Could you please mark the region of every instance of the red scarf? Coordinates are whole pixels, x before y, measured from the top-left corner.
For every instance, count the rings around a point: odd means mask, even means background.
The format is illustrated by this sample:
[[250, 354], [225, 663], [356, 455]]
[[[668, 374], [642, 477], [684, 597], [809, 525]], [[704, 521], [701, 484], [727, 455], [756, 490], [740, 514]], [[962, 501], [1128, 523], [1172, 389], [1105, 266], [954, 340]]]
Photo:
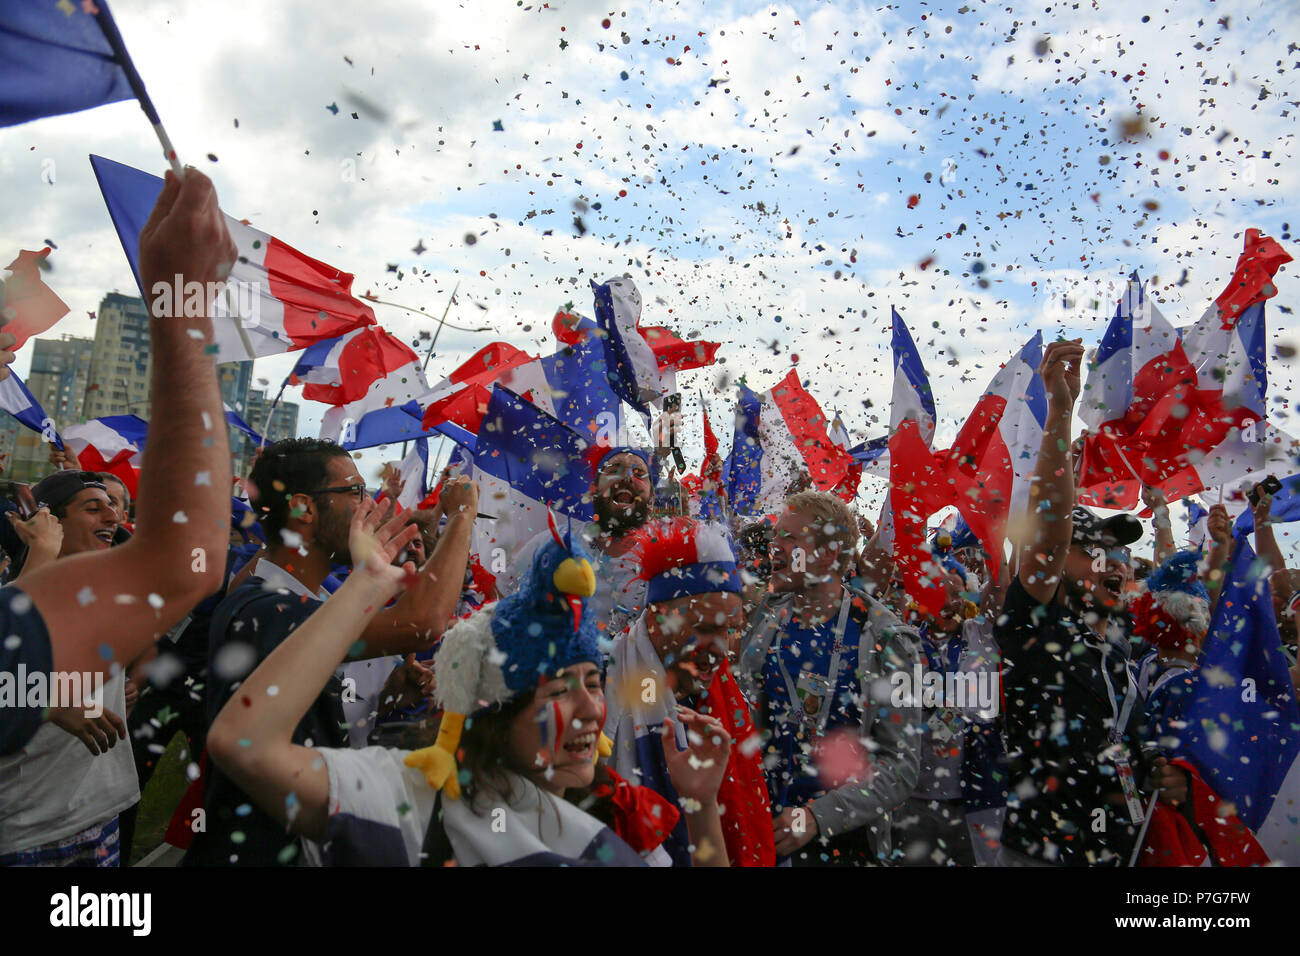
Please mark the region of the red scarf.
[[[771, 809], [760, 749], [751, 740], [756, 734], [747, 703], [731, 672], [729, 663], [724, 662], [707, 691], [701, 697], [699, 711], [719, 720], [734, 741], [725, 776], [720, 787], [717, 799], [722, 815], [723, 834], [731, 866], [772, 867], [776, 863]], [[747, 741], [751, 741], [746, 754], [741, 751]]]
[[1208, 859], [1207, 846], [1214, 851], [1219, 866], [1229, 867], [1262, 865], [1269, 862], [1269, 858], [1252, 833], [1235, 814], [1225, 811], [1217, 794], [1204, 782], [1191, 764], [1181, 758], [1169, 761], [1189, 773], [1189, 798], [1192, 805], [1192, 814], [1205, 839], [1205, 843], [1179, 810], [1157, 802], [1139, 861], [1142, 867], [1201, 866]]
[[617, 835], [634, 850], [643, 854], [661, 845], [680, 820], [680, 811], [674, 805], [650, 788], [630, 784], [606, 764], [604, 768], [610, 779], [609, 784], [599, 784], [591, 791], [598, 797], [609, 797], [614, 810], [612, 828]]

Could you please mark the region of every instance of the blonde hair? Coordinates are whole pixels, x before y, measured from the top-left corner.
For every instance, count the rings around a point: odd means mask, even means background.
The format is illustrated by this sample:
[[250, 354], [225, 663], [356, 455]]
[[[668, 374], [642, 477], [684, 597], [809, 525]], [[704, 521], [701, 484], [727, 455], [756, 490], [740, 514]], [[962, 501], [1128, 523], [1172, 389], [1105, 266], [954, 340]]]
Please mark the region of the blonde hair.
[[844, 568], [851, 562], [859, 536], [856, 518], [843, 500], [828, 492], [807, 490], [788, 496], [783, 504], [786, 509], [808, 517], [817, 547], [831, 549], [836, 555], [838, 567]]

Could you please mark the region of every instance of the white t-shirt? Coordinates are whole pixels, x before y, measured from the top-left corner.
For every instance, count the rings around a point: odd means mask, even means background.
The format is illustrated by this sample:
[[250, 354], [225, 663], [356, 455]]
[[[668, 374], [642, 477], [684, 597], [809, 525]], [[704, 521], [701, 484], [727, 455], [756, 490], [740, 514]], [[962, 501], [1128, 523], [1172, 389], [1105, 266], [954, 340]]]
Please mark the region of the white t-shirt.
[[336, 674], [344, 684], [342, 706], [349, 736], [349, 746], [355, 749], [364, 748], [377, 721], [380, 693], [394, 669], [403, 663], [402, 656], [396, 655], [346, 662], [337, 669]]
[[[419, 866], [421, 855], [437, 797], [420, 772], [403, 764], [409, 751], [370, 746], [359, 750], [319, 748], [329, 776], [328, 825], [321, 842], [325, 865]], [[660, 846], [643, 861], [599, 821], [565, 800], [543, 792], [523, 778], [514, 777], [514, 801], [482, 801], [472, 808], [467, 798], [442, 799], [443, 821], [456, 862], [459, 866], [536, 865], [671, 865], [671, 860]]]
[[[116, 741], [106, 754], [92, 755], [83, 742], [47, 720], [19, 753], [0, 759], [0, 854], [14, 853], [60, 840], [114, 817], [138, 801], [140, 793], [130, 739]], [[105, 682], [103, 706], [126, 721], [125, 674], [120, 673]]]

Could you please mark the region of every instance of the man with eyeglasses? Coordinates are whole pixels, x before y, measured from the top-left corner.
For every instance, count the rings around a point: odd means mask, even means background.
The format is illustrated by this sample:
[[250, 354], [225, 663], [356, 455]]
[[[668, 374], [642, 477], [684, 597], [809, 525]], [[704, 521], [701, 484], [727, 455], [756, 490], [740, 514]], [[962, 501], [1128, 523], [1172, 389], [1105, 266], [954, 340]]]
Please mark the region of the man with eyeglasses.
[[[581, 534], [585, 545], [593, 555], [597, 586], [596, 594], [588, 601], [586, 613], [594, 615], [603, 634], [611, 639], [628, 627], [640, 614], [645, 607], [646, 581], [637, 579], [641, 563], [631, 552], [638, 533], [650, 519], [654, 489], [651, 453], [645, 449], [627, 446], [596, 446], [588, 457], [594, 475], [591, 495], [595, 520], [579, 529], [575, 524], [574, 532]], [[502, 596], [512, 593], [531, 566], [534, 552], [552, 537], [549, 531], [544, 531], [526, 542], [516, 553], [508, 569], [497, 577], [497, 589]]]
[[[265, 535], [265, 547], [245, 580], [233, 587], [214, 612], [210, 634], [207, 710], [208, 725], [238, 688], [240, 682], [330, 596], [322, 584], [334, 565], [350, 566], [349, 532], [355, 511], [366, 495], [365, 485], [349, 453], [334, 442], [299, 437], [266, 446], [249, 475], [250, 498]], [[477, 487], [460, 478], [445, 486], [441, 500], [448, 521], [434, 553], [422, 564], [416, 579], [394, 604], [374, 618], [351, 657], [357, 660], [425, 650], [435, 644], [455, 608], [467, 560], [471, 527], [477, 511]], [[253, 799], [211, 766], [205, 789], [206, 831], [197, 834], [185, 858], [186, 865], [298, 865], [299, 841], [257, 808]], [[297, 728], [293, 740], [306, 746], [347, 747], [349, 737], [342, 704], [346, 686], [336, 673]]]

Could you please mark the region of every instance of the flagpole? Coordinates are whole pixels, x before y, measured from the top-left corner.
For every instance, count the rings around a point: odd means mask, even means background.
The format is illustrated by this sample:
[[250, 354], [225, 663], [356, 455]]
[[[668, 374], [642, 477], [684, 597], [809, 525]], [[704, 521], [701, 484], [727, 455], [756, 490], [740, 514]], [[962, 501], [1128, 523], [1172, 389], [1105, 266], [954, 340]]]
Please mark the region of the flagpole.
[[[459, 280], [449, 297], [447, 304], [442, 315], [438, 320], [438, 326], [433, 336], [422, 365], [422, 371], [427, 370], [427, 366], [432, 356], [440, 333], [446, 322], [447, 316], [454, 301], [454, 297], [459, 287]], [[432, 318], [427, 312], [390, 302], [383, 302], [377, 299], [371, 299], [376, 303], [389, 305], [410, 310], [426, 316]], [[406, 458], [408, 441], [404, 441], [402, 447], [402, 459]], [[472, 330], [452, 326], [462, 331], [487, 331], [487, 328]]]
[[118, 28], [106, 4], [96, 6], [95, 17], [113, 52], [114, 57], [122, 68], [137, 100], [159, 139], [164, 155], [178, 179], [183, 178], [184, 172], [174, 148], [128, 51]]
[[[385, 300], [381, 300], [371, 294], [363, 294], [359, 297], [368, 302], [399, 308], [433, 319], [438, 318], [421, 309]], [[467, 328], [450, 323], [444, 323], [455, 330], [473, 333], [491, 331], [492, 327]], [[447, 310], [445, 310], [440, 322], [445, 322]], [[449, 299], [448, 310], [451, 304]], [[455, 289], [452, 294], [454, 297]]]

